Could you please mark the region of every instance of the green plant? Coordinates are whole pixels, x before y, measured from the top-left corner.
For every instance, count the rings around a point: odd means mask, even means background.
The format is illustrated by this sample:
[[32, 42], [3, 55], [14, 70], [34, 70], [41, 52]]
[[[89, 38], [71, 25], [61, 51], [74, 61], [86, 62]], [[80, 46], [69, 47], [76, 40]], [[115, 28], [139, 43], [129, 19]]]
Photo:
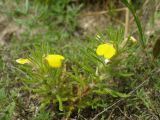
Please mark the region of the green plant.
[[137, 17], [135, 9], [132, 5], [132, 4], [129, 3], [128, 0], [120, 0], [127, 6], [125, 7], [129, 7], [128, 8], [131, 12], [137, 25], [137, 26], [139, 33], [139, 40], [143, 49], [145, 48], [145, 36], [142, 29], [141, 23], [138, 16]]
[[[159, 98], [155, 94], [160, 92], [159, 68], [160, 64], [158, 60], [158, 56], [159, 52], [156, 46], [156, 56], [154, 60], [152, 57], [152, 47], [149, 45], [156, 40], [144, 40], [144, 35], [141, 29], [140, 22], [132, 7], [126, 2], [125, 3], [131, 10], [133, 13], [139, 28], [140, 38], [141, 44], [132, 42], [129, 37], [126, 45], [122, 49], [120, 46], [123, 40], [123, 29], [115, 30], [118, 26], [111, 27], [104, 32], [104, 34], [100, 33], [94, 37], [88, 36], [83, 42], [81, 37], [72, 36], [76, 26], [76, 17], [80, 8], [70, 0], [38, 0], [32, 1], [26, 0], [26, 2], [19, 0], [15, 0], [16, 2], [5, 0], [7, 4], [2, 5], [0, 1], [2, 11], [4, 11], [17, 23], [23, 27], [25, 27], [23, 34], [17, 37], [14, 36], [10, 44], [5, 47], [0, 49], [0, 87], [0, 112], [1, 116], [0, 119], [20, 119], [47, 120], [51, 119], [70, 118], [74, 117], [79, 120], [83, 116], [89, 119], [102, 110], [111, 106], [117, 101], [124, 100], [119, 104], [109, 109], [106, 113], [102, 115], [101, 119], [106, 119], [110, 116], [121, 119], [125, 115], [124, 120], [128, 114], [128, 118], [132, 118], [146, 119], [150, 117], [154, 114], [158, 114], [159, 104]], [[96, 55], [96, 47], [106, 43], [113, 44], [116, 49], [116, 54], [112, 57], [108, 63], [105, 63], [105, 57]], [[54, 54], [60, 54], [64, 56], [65, 60], [60, 68], [52, 68], [47, 62], [46, 58], [48, 54]], [[24, 57], [30, 60], [29, 64], [19, 65], [14, 61], [19, 57]], [[139, 46], [143, 46], [143, 42], [146, 48], [145, 53], [141, 50]], [[136, 88], [142, 83], [145, 82], [140, 90]], [[117, 108], [117, 107], [121, 109], [122, 115]], [[135, 95], [133, 91], [137, 91]]]
[[[30, 51], [29, 59], [31, 63], [27, 65], [21, 65], [19, 66], [22, 71], [22, 75], [24, 76], [22, 80], [23, 84], [23, 90], [30, 92], [36, 96], [39, 100], [40, 105], [39, 110], [45, 110], [47, 109], [53, 111], [57, 116], [61, 116], [70, 117], [71, 113], [78, 111], [80, 112], [89, 107], [93, 108], [91, 109], [102, 108], [107, 105], [106, 100], [108, 95], [115, 97], [128, 97], [128, 95], [120, 92], [116, 88], [115, 91], [113, 86], [117, 86], [114, 83], [110, 84], [108, 83], [112, 82], [112, 77], [119, 73], [113, 73], [116, 69], [116, 68], [119, 63], [118, 53], [119, 55], [121, 50], [117, 51], [117, 55], [112, 61], [111, 59], [111, 63], [107, 64], [103, 61], [106, 60], [102, 57], [97, 56], [95, 50], [98, 44], [98, 40], [91, 38], [95, 40], [83, 44], [83, 47], [80, 43], [76, 47], [80, 48], [78, 51], [74, 49], [71, 44], [69, 52], [64, 50], [62, 51], [66, 60], [62, 68], [52, 68], [47, 64], [45, 60], [45, 56], [52, 53], [60, 53], [56, 49], [52, 50], [50, 46], [45, 44], [42, 44], [43, 47], [38, 46]], [[123, 32], [113, 32], [117, 33], [115, 38], [115, 34], [111, 34], [112, 31], [108, 31], [108, 37], [112, 37], [112, 42], [116, 45], [118, 50], [119, 45], [115, 42], [120, 43], [120, 37]], [[104, 39], [98, 38], [102, 41]], [[19, 77], [22, 78], [22, 76]]]
[[[1, 113], [0, 119], [4, 120], [8, 120], [13, 119], [13, 113], [15, 112], [16, 104], [13, 98], [16, 96], [16, 92], [15, 94], [13, 91], [9, 94], [8, 95], [4, 88], [1, 88], [0, 91], [0, 115]], [[10, 97], [7, 96], [11, 95], [10, 96]]]
[[77, 25], [76, 20], [76, 18], [81, 7], [81, 5], [77, 6], [72, 2], [70, 1], [72, 0], [59, 0], [61, 1], [53, 0], [45, 0], [47, 1], [36, 0], [35, 2], [41, 4], [37, 4], [37, 12], [39, 12], [40, 13], [38, 19], [43, 20], [48, 24], [49, 23], [54, 23], [61, 26], [65, 27], [65, 29], [69, 31], [73, 31]]

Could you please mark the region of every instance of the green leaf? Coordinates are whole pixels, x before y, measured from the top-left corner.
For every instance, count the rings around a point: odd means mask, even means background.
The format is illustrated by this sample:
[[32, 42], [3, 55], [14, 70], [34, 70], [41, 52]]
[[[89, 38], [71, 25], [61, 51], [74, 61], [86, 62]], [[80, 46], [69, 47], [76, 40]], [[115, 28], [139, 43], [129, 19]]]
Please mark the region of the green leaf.
[[58, 95], [56, 95], [56, 97], [59, 103], [59, 110], [62, 111], [63, 111], [63, 106], [61, 97]]
[[145, 92], [145, 90], [143, 88], [138, 91], [137, 92], [137, 97], [142, 100], [144, 105], [149, 109], [153, 107], [151, 100], [147, 92]]
[[45, 110], [46, 109], [46, 105], [47, 107], [50, 103], [50, 99], [46, 98], [42, 101], [41, 100], [41, 104], [39, 108], [41, 110]]
[[0, 90], [0, 101], [6, 98], [5, 90], [6, 89], [2, 88]]
[[12, 118], [13, 113], [16, 105], [15, 102], [13, 102], [6, 107], [6, 111], [4, 115], [1, 119], [2, 120], [11, 120]]
[[77, 76], [70, 74], [70, 77], [82, 86], [84, 85], [84, 84], [83, 80], [79, 79]]
[[134, 75], [134, 73], [119, 73], [120, 76], [125, 77], [130, 77]]
[[52, 120], [51, 117], [50, 113], [47, 111], [40, 111], [40, 113], [37, 113], [39, 114], [32, 119], [34, 120]]
[[109, 94], [113, 96], [114, 97], [124, 97], [122, 98], [126, 97], [129, 97], [129, 95], [124, 93], [121, 93], [117, 91], [107, 88], [100, 90], [94, 90], [95, 93], [100, 94]]
[[145, 48], [144, 38], [144, 34], [142, 28], [141, 23], [137, 15], [136, 16], [136, 12], [134, 8], [128, 1], [129, 0], [120, 0], [125, 4], [126, 8], [127, 6], [128, 8], [131, 12], [133, 15], [135, 21], [138, 28], [139, 34], [139, 39], [142, 47]]
[[159, 56], [160, 52], [160, 38], [159, 36], [153, 48], [153, 57], [156, 58]]

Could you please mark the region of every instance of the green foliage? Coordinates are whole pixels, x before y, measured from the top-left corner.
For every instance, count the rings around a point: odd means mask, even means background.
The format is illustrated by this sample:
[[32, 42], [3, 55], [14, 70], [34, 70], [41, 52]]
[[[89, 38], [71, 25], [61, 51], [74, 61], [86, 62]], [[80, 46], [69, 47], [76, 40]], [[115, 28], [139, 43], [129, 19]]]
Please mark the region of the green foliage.
[[37, 12], [40, 13], [38, 19], [45, 21], [47, 24], [50, 23], [52, 24], [54, 22], [59, 25], [62, 25], [66, 27], [64, 28], [70, 31], [73, 31], [77, 25], [76, 20], [77, 15], [81, 7], [81, 4], [80, 6], [76, 6], [75, 4], [70, 1], [72, 0], [44, 0], [46, 1], [42, 0], [36, 0], [36, 1], [34, 2], [39, 3], [41, 3], [36, 5], [38, 5], [37, 8]]
[[[0, 49], [0, 71], [2, 71], [0, 74], [0, 87], [0, 114], [2, 115], [0, 119], [11, 119], [20, 117], [27, 116], [27, 119], [40, 120], [60, 119], [69, 118], [86, 114], [90, 115], [87, 119], [98, 112], [111, 105], [118, 100], [122, 99], [126, 101], [122, 105], [125, 113], [125, 110], [132, 115], [136, 114], [143, 118], [147, 113], [148, 111], [155, 112], [154, 107], [159, 104], [151, 94], [154, 92], [160, 92], [159, 68], [160, 64], [158, 60], [152, 60], [152, 48], [148, 47], [145, 54], [141, 50], [138, 43], [133, 43], [128, 39], [127, 44], [122, 48], [120, 47], [122, 43], [124, 34], [123, 29], [116, 29], [112, 27], [108, 27], [104, 34], [100, 33], [98, 37], [89, 36], [83, 41], [81, 36], [76, 37], [72, 34], [77, 26], [76, 18], [81, 7], [70, 0], [39, 0], [31, 1], [27, 0], [23, 2], [20, 0], [16, 0], [12, 7], [12, 12], [7, 6], [6, 8], [7, 14], [19, 25], [25, 27], [24, 32], [17, 37], [13, 37], [11, 44], [7, 45], [7, 47]], [[112, 58], [108, 64], [104, 63], [105, 59], [103, 57], [97, 56], [96, 51], [97, 46], [107, 42], [113, 43], [117, 51], [116, 55]], [[46, 63], [45, 56], [52, 53], [61, 54], [66, 58], [61, 68], [52, 68]], [[135, 20], [139, 29], [141, 45], [143, 46], [148, 44], [144, 39], [144, 35], [141, 28], [140, 22], [133, 8], [127, 1], [123, 0], [125, 4], [131, 11], [135, 18]], [[18, 65], [14, 62], [18, 57], [27, 58], [32, 62], [32, 64]], [[136, 90], [138, 85], [147, 80], [145, 87], [137, 91], [136, 94], [128, 94], [132, 91]], [[106, 119], [110, 113], [110, 109], [106, 114], [102, 115], [101, 119]], [[113, 106], [112, 110], [116, 118], [116, 110]], [[154, 51], [158, 55], [159, 53], [157, 47]], [[5, 3], [14, 3], [9, 0]], [[25, 101], [26, 98], [29, 102], [29, 103]], [[153, 104], [157, 102], [155, 106]]]
[[145, 48], [145, 38], [141, 25], [141, 23], [137, 15], [136, 16], [136, 12], [132, 5], [127, 1], [129, 0], [121, 0], [128, 8], [130, 10], [134, 17], [134, 19], [137, 25], [139, 33], [139, 40], [141, 44], [142, 47]]
[[145, 89], [140, 89], [142, 90], [137, 91], [137, 97], [142, 100], [145, 106], [149, 109], [152, 107], [152, 104], [149, 97], [145, 91], [143, 90]]
[[[9, 97], [8, 99], [7, 93], [6, 93], [4, 88], [1, 88], [0, 91], [0, 112], [1, 114], [0, 119], [5, 120], [9, 120], [13, 118], [13, 115], [16, 105], [15, 101], [13, 101], [9, 103], [10, 99]], [[13, 96], [13, 94], [10, 95]]]
[[4, 117], [3, 115], [1, 119], [4, 120], [8, 120], [12, 119], [13, 114], [14, 112], [15, 106], [15, 102], [10, 103], [7, 107], [6, 106]]
[[[113, 73], [113, 71], [119, 63], [117, 58], [119, 53], [117, 53], [117, 57], [113, 58], [112, 62], [108, 65], [104, 63], [104, 58], [101, 58], [96, 55], [95, 50], [99, 43], [95, 38], [91, 38], [92, 40], [88, 42], [82, 44], [76, 44], [79, 49], [75, 51], [71, 44], [69, 48], [62, 49], [65, 56], [66, 60], [63, 67], [58, 69], [54, 68], [50, 68], [45, 61], [44, 57], [48, 54], [59, 53], [60, 55], [60, 48], [57, 52], [56, 48], [58, 47], [54, 46], [54, 50], [49, 48], [53, 48], [49, 44], [45, 44], [39, 45], [30, 51], [29, 59], [31, 60], [32, 64], [30, 65], [21, 65], [19, 66], [22, 71], [23, 78], [20, 76], [24, 85], [23, 90], [31, 91], [34, 94], [39, 98], [40, 106], [40, 110], [44, 110], [43, 111], [49, 107], [49, 109], [53, 109], [52, 107], [50, 108], [49, 106], [59, 106], [54, 108], [55, 114], [59, 116], [58, 113], [61, 111], [64, 115], [64, 116], [68, 117], [75, 111], [80, 111], [88, 107], [96, 108], [99, 107], [106, 107], [105, 103], [106, 99], [102, 99], [101, 96], [106, 96], [110, 95], [114, 97], [129, 97], [129, 95], [119, 92], [112, 87], [117, 85], [115, 84], [110, 84], [112, 77], [119, 73]], [[118, 32], [111, 30], [107, 32], [108, 37], [112, 38], [115, 45], [117, 45], [117, 50], [121, 41], [121, 37], [123, 33], [121, 30]], [[99, 94], [99, 97], [92, 97]], [[110, 32], [116, 33], [116, 36], [113, 34]]]
[[40, 114], [39, 112], [37, 116], [32, 119], [34, 120], [53, 120], [51, 118], [52, 114], [51, 116], [49, 112], [41, 111]]

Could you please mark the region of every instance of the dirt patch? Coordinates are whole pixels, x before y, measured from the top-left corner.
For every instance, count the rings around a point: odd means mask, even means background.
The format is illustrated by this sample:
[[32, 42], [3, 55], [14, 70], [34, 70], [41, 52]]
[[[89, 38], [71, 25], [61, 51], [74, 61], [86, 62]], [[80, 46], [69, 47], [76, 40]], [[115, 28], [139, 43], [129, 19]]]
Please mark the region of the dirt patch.
[[12, 22], [11, 24], [7, 17], [2, 15], [0, 18], [0, 45], [4, 45], [4, 44], [9, 42], [10, 41], [12, 37], [14, 32], [18, 30], [17, 26], [15, 26]]

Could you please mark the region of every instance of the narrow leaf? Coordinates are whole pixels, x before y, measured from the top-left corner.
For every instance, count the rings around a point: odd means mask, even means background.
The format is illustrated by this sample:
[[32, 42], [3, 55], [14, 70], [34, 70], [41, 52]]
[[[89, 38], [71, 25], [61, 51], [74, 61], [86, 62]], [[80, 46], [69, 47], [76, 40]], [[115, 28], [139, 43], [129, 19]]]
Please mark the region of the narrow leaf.
[[126, 8], [127, 6], [128, 8], [131, 12], [133, 16], [135, 21], [138, 28], [139, 34], [139, 39], [142, 47], [145, 48], [144, 39], [144, 34], [142, 28], [141, 23], [137, 15], [136, 16], [136, 12], [134, 8], [128, 1], [129, 0], [120, 0], [125, 4]]
[[160, 53], [160, 38], [159, 36], [153, 48], [153, 57], [156, 58], [157, 58]]
[[62, 100], [59, 95], [56, 95], [56, 97], [59, 103], [59, 110], [62, 111], [63, 111], [63, 107]]
[[122, 98], [127, 97], [129, 97], [129, 95], [124, 93], [121, 93], [117, 91], [107, 88], [100, 90], [95, 90], [94, 92], [98, 94], [103, 94], [101, 95], [105, 94], [109, 94], [113, 96], [114, 97], [124, 97]]

